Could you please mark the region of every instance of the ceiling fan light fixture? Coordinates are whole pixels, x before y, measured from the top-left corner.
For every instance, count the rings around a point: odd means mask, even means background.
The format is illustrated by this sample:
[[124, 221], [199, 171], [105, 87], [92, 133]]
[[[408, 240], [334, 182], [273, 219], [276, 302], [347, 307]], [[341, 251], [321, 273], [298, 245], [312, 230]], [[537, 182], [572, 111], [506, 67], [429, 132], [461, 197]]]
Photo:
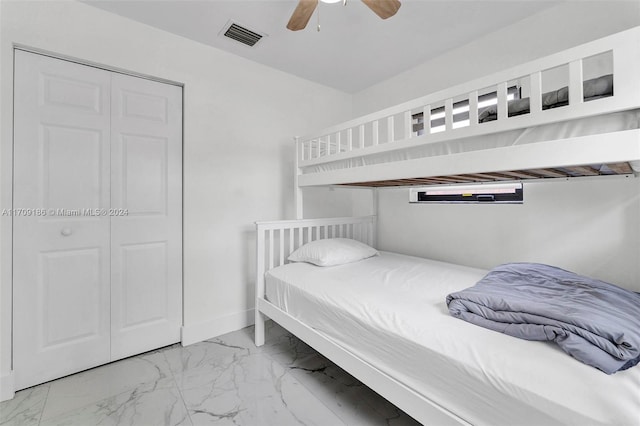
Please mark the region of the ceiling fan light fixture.
[[[335, 3], [342, 2], [345, 6], [348, 0], [299, 0], [297, 5], [286, 26], [289, 30], [296, 31], [304, 29], [315, 11], [319, 1], [326, 3]], [[361, 0], [365, 5], [382, 19], [386, 19], [396, 14], [401, 5], [400, 0]]]

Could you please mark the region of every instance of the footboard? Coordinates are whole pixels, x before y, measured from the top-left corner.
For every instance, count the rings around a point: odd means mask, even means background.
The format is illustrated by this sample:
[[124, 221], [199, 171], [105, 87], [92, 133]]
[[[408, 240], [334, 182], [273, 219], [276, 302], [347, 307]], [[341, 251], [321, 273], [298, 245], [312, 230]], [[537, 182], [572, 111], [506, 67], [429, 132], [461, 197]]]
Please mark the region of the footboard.
[[351, 238], [375, 247], [375, 216], [291, 220], [264, 222], [256, 222], [257, 238], [256, 288], [255, 286], [256, 303], [255, 342], [258, 347], [264, 343], [264, 316], [259, 309], [260, 300], [264, 300], [265, 292], [265, 283], [264, 276], [267, 271], [275, 267], [288, 263], [287, 257], [300, 246], [311, 241], [329, 238]]

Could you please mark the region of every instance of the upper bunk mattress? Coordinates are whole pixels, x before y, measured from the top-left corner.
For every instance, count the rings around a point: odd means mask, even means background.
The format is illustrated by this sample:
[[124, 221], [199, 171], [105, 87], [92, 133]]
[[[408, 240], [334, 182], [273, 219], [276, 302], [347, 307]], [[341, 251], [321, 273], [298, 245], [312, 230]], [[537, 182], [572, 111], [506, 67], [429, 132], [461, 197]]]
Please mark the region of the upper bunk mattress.
[[632, 368], [609, 376], [570, 357], [553, 344], [522, 340], [472, 325], [449, 315], [445, 301], [446, 295], [472, 286], [489, 271], [424, 259], [383, 252], [377, 256], [359, 262], [324, 268], [305, 263], [292, 263], [270, 270], [266, 275], [266, 296], [269, 301], [388, 375], [472, 424], [501, 425], [580, 424], [637, 425], [640, 414], [640, 368]]
[[615, 132], [640, 128], [640, 109], [620, 112], [526, 128], [465, 138], [430, 143], [408, 148], [388, 151], [380, 153], [360, 156], [344, 160], [333, 161], [304, 167], [302, 173], [316, 173], [371, 165], [468, 152], [563, 139]]

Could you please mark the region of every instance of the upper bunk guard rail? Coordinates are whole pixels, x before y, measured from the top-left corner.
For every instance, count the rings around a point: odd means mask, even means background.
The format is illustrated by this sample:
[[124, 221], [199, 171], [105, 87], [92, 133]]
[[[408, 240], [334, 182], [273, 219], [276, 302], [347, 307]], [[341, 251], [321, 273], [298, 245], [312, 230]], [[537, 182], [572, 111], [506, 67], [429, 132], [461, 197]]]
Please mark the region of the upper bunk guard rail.
[[[575, 168], [579, 165], [605, 164], [611, 167], [621, 167], [629, 169], [618, 170], [619, 174], [631, 174], [636, 167], [640, 171], [640, 162], [636, 161], [627, 166], [624, 162], [631, 158], [640, 159], [640, 128], [616, 132], [615, 138], [610, 137], [602, 144], [602, 135], [593, 135], [498, 148], [407, 160], [402, 161], [401, 174], [406, 177], [410, 176], [422, 179], [410, 179], [398, 178], [398, 165], [392, 162], [370, 165], [366, 167], [367, 176], [375, 176], [376, 182], [362, 180], [362, 170], [358, 167], [333, 170], [321, 173], [310, 173], [298, 176], [300, 186], [312, 186], [340, 184], [347, 182], [356, 187], [361, 181], [363, 186], [390, 186], [441, 183], [482, 182], [482, 179], [471, 179], [486, 175], [488, 180], [516, 180], [547, 177], [546, 173], [557, 173], [556, 177], [570, 177], [553, 170], [557, 168]], [[505, 169], [504, 159], [509, 156], [508, 168]], [[431, 182], [427, 176], [436, 177]], [[497, 179], [502, 175], [505, 179]]]
[[[640, 26], [597, 40], [478, 79], [459, 85], [325, 129], [315, 134], [297, 138], [296, 163], [299, 168], [455, 139], [465, 138], [587, 117], [603, 114], [640, 108]], [[583, 98], [583, 60], [611, 51], [613, 67], [613, 95], [592, 101], [585, 102]], [[568, 67], [569, 104], [559, 108], [543, 109], [542, 103], [543, 87], [542, 80], [543, 72], [563, 66]], [[508, 82], [524, 78], [530, 80], [529, 113], [508, 117]], [[478, 122], [478, 94], [488, 88], [497, 94], [497, 119], [482, 123]], [[461, 100], [469, 101], [469, 124], [463, 127], [454, 128], [453, 111], [455, 103]], [[445, 127], [443, 131], [430, 134], [431, 110], [444, 107]], [[424, 113], [425, 133], [417, 137], [413, 130], [413, 115], [417, 113]]]

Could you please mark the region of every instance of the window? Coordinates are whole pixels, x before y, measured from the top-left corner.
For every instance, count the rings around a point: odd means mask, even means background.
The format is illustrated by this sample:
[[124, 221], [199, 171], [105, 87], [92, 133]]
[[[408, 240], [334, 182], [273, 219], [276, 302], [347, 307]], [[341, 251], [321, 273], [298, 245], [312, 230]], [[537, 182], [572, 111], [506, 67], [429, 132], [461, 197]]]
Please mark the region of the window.
[[410, 189], [410, 203], [498, 203], [523, 204], [523, 184], [517, 183], [481, 184], [459, 185], [438, 185]]

